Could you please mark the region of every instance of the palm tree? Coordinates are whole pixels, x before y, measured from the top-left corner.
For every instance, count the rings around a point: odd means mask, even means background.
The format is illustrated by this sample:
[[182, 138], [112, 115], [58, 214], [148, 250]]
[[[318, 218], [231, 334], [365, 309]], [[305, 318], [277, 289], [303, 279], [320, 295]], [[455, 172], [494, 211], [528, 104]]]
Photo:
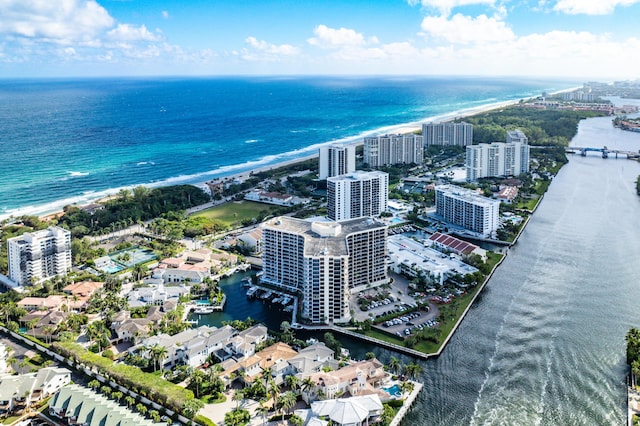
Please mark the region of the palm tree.
[[400, 368], [400, 362], [398, 358], [392, 356], [389, 361], [389, 369], [396, 375]]
[[403, 393], [410, 393], [412, 392], [414, 388], [414, 383], [412, 382], [404, 381], [400, 383], [400, 388]]
[[135, 403], [135, 398], [129, 395], [128, 395], [124, 398], [127, 406], [130, 407]]
[[191, 374], [191, 375], [189, 379], [189, 386], [193, 386], [196, 394], [196, 398], [199, 398], [199, 394], [200, 388], [201, 385], [204, 380], [205, 375], [203, 371], [198, 369], [195, 369]]
[[313, 390], [316, 385], [316, 384], [311, 377], [306, 377], [301, 383], [300, 387], [301, 391], [308, 394]]
[[269, 383], [270, 387], [267, 387], [267, 396], [268, 396], [273, 399], [273, 406], [276, 407], [279, 403], [281, 395], [279, 384], [278, 386], [272, 378], [268, 383]]
[[52, 335], [56, 328], [51, 325], [45, 325], [47, 326], [43, 327], [43, 332], [45, 335], [45, 341], [50, 344], [51, 343]]
[[244, 391], [240, 390], [236, 390], [232, 398], [232, 400], [236, 402], [236, 410], [239, 409], [241, 404], [245, 397]]
[[404, 373], [409, 377], [412, 379], [416, 379], [414, 378], [423, 371], [423, 368], [419, 365], [412, 362], [404, 367]]
[[297, 401], [297, 397], [294, 392], [290, 391], [286, 391], [282, 396], [281, 401], [282, 408], [283, 410], [282, 415], [282, 419], [283, 423], [284, 421], [285, 412], [287, 412], [294, 407]]
[[162, 369], [164, 363], [163, 362], [166, 357], [167, 357], [168, 351], [166, 347], [155, 344], [148, 349], [149, 353], [153, 363], [154, 371], [156, 371], [156, 366], [161, 369]]
[[134, 277], [135, 277], [136, 281], [140, 281], [142, 277], [144, 277], [149, 269], [144, 265], [142, 264], [137, 264], [133, 266], [132, 271]]
[[262, 419], [263, 426], [266, 422], [266, 417], [269, 411], [269, 408], [265, 406], [262, 400], [260, 400], [259, 403], [258, 407], [255, 409], [255, 413], [259, 415]]
[[34, 330], [36, 326], [39, 321], [39, 320], [37, 317], [36, 319], [29, 320], [27, 324], [30, 330], [31, 330], [31, 333], [33, 336]]
[[286, 376], [285, 381], [286, 385], [290, 388], [291, 391], [297, 392], [299, 390], [300, 384], [300, 380], [297, 376], [293, 375], [288, 375], [290, 376]]

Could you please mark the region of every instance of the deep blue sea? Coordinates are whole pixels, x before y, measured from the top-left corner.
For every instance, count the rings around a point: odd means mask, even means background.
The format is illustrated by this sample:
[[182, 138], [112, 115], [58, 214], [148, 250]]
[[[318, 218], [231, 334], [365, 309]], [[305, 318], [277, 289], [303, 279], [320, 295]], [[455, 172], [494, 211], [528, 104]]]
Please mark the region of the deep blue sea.
[[122, 188], [145, 184], [194, 183], [316, 153], [319, 145], [336, 141], [357, 142], [366, 135], [391, 132], [410, 124], [452, 117], [482, 107], [578, 86], [579, 82], [563, 81], [479, 78], [359, 77], [265, 77], [260, 78], [28, 80], [0, 80], [0, 219], [12, 215], [49, 213], [71, 203], [86, 203]]

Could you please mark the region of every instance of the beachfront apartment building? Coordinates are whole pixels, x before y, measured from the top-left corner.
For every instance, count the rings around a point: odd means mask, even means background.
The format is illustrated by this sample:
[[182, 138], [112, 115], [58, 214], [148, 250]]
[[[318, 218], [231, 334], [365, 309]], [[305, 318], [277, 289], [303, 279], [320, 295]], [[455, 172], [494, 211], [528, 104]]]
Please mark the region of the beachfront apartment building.
[[371, 218], [360, 218], [344, 222], [320, 221], [309, 221], [288, 217], [276, 217], [263, 223], [263, 274], [260, 281], [268, 285], [301, 295], [302, 315], [313, 323], [345, 322], [351, 318], [349, 302], [350, 294], [369, 287], [374, 287], [388, 282], [386, 262], [387, 248], [387, 228], [385, 224]]
[[472, 182], [480, 178], [490, 177], [515, 176], [529, 172], [530, 148], [528, 144], [518, 141], [516, 142], [496, 142], [489, 144], [482, 144], [467, 146], [465, 164], [467, 176], [467, 181]]
[[422, 124], [422, 134], [425, 146], [435, 145], [452, 146], [467, 146], [472, 144], [473, 138], [473, 125], [465, 122], [447, 122], [433, 123], [431, 122]]
[[500, 201], [491, 199], [480, 195], [475, 191], [457, 186], [453, 185], [442, 185], [436, 187], [436, 214], [443, 218], [447, 222], [452, 224], [482, 235], [484, 237], [493, 237], [499, 226], [499, 211]]
[[349, 174], [333, 177], [327, 179], [327, 218], [337, 221], [348, 220], [363, 217], [370, 217], [377, 216], [388, 209], [388, 192], [389, 176], [386, 172], [376, 171], [367, 172], [363, 171], [357, 171]]
[[374, 168], [398, 164], [422, 164], [424, 159], [424, 145], [422, 136], [413, 134], [397, 134], [395, 135], [388, 135], [368, 137], [364, 137], [364, 163], [370, 167]]
[[71, 242], [71, 232], [57, 226], [51, 226], [46, 229], [27, 233], [7, 240], [9, 271], [9, 278], [20, 286], [25, 286], [33, 283], [37, 283], [56, 276], [65, 276], [71, 269], [72, 265]]
[[353, 172], [356, 170], [356, 151], [354, 145], [340, 145], [336, 144], [334, 145], [324, 146], [319, 149], [319, 179], [326, 179], [329, 177], [337, 176]]

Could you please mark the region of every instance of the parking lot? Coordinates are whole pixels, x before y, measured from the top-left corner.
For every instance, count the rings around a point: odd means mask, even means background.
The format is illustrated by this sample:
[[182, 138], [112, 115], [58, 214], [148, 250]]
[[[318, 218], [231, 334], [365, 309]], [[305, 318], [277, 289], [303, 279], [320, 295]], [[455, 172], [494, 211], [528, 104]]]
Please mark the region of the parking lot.
[[[437, 304], [429, 303], [429, 306], [417, 311], [417, 301], [410, 295], [409, 280], [401, 275], [391, 273], [392, 282], [390, 286], [383, 286], [365, 291], [352, 295], [351, 304], [354, 309], [354, 318], [359, 322], [369, 319], [373, 321], [375, 327], [403, 338], [418, 330], [437, 326], [436, 320], [439, 310]], [[361, 310], [357, 301], [362, 297], [370, 298], [371, 300], [367, 310]], [[397, 316], [392, 323], [378, 322], [377, 318], [389, 315]], [[411, 313], [406, 311], [415, 311]]]

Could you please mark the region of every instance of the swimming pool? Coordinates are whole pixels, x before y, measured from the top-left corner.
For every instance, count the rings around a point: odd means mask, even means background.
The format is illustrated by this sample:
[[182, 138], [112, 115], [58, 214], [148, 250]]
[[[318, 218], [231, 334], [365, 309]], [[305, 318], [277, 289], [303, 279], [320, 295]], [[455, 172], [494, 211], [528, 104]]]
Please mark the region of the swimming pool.
[[397, 397], [401, 397], [402, 396], [402, 392], [398, 384], [394, 384], [394, 385], [390, 387], [384, 388], [382, 389], [386, 392], [390, 394], [389, 395]]
[[390, 223], [394, 224], [403, 222], [406, 221], [400, 218], [395, 217], [390, 220]]

